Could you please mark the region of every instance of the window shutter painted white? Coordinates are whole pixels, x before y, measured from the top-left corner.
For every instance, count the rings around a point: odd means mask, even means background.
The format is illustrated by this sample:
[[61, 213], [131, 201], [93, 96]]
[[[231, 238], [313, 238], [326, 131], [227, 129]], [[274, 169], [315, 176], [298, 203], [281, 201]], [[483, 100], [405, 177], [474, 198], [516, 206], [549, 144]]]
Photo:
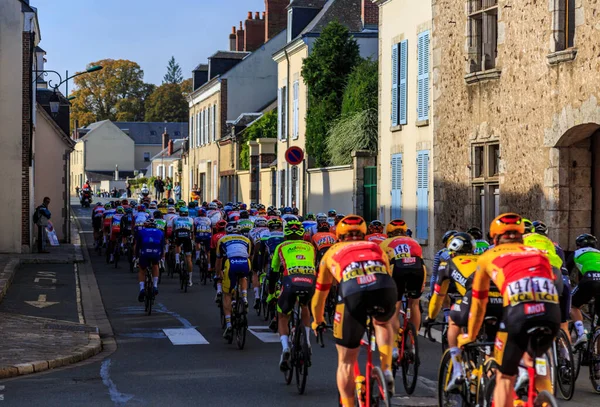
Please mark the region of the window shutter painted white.
[[399, 95], [399, 124], [403, 125], [407, 124], [407, 82], [408, 71], [407, 67], [408, 63], [408, 40], [405, 40], [400, 43], [400, 53], [399, 57], [400, 61], [400, 75], [399, 88], [400, 86]]
[[215, 142], [216, 140], [216, 116], [217, 112], [216, 108], [216, 104], [214, 104], [212, 108], [213, 113], [212, 118], [212, 141]]
[[428, 238], [428, 214], [429, 180], [429, 151], [427, 150], [417, 151], [417, 214], [416, 235], [417, 239], [422, 239], [424, 240]]
[[418, 100], [417, 113], [419, 122], [429, 119], [429, 40], [430, 34], [428, 30], [418, 35]]
[[391, 114], [391, 122], [392, 126], [397, 126], [399, 123], [398, 113], [399, 113], [398, 105], [399, 89], [399, 44], [394, 44], [392, 50], [392, 91]]
[[207, 141], [209, 144], [212, 140], [212, 106], [209, 106], [207, 109], [207, 118], [208, 116], [207, 125], [207, 130], [208, 128], [207, 135]]
[[401, 218], [402, 200], [402, 154], [393, 154], [391, 162], [391, 219], [397, 219]]
[[196, 141], [196, 145], [199, 146], [200, 146], [201, 126], [201, 118], [200, 113], [197, 113], [197, 124]]
[[283, 138], [286, 139], [288, 138], [288, 125], [289, 119], [288, 121], [289, 109], [289, 94], [287, 86], [286, 86], [284, 87], [283, 88], [282, 94], [283, 100]]
[[299, 137], [299, 81], [295, 81], [293, 87], [293, 138], [296, 139]]
[[279, 87], [277, 96], [278, 100], [278, 118], [277, 116], [278, 122], [277, 126], [278, 132], [278, 139], [281, 140], [283, 139], [283, 129], [282, 125], [283, 121], [283, 107], [282, 92], [282, 88], [280, 88]]
[[208, 144], [210, 140], [209, 139], [209, 108], [207, 108], [204, 110], [205, 126], [205, 144]]

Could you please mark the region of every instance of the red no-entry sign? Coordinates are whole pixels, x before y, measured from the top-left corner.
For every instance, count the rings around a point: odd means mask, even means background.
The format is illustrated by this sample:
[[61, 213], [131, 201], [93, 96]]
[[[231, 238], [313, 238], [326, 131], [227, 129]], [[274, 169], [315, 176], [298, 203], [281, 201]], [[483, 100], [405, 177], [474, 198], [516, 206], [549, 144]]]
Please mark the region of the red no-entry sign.
[[285, 153], [285, 158], [288, 164], [293, 165], [298, 165], [302, 162], [304, 158], [304, 154], [303, 150], [299, 147], [295, 146], [291, 146], [293, 147], [288, 148]]

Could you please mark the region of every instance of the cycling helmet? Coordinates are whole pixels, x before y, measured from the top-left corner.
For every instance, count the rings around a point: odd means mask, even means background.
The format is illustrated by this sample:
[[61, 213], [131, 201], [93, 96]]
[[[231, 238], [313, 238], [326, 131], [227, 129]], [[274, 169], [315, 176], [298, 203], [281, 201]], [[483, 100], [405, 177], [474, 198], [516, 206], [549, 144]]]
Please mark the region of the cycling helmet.
[[206, 209], [207, 209], [209, 204], [207, 204], [209, 203], [205, 201], [203, 202], [202, 202], [201, 206]]
[[269, 230], [273, 231], [274, 230], [281, 230], [283, 226], [282, 221], [278, 219], [272, 219], [270, 220], [269, 220], [267, 225], [268, 225]]
[[334, 221], [334, 224], [336, 225], [347, 215], [341, 214], [336, 214]]
[[250, 209], [249, 211], [249, 215], [252, 216], [256, 216], [258, 212], [256, 209]]
[[218, 231], [224, 231], [227, 226], [227, 221], [223, 220], [219, 220], [215, 225], [215, 229]]
[[154, 211], [152, 215], [154, 219], [162, 219], [163, 217], [163, 215], [161, 211], [159, 210], [155, 210], [157, 211]]
[[529, 219], [524, 218], [522, 219], [524, 226], [525, 231], [524, 233], [526, 234], [535, 232], [535, 228], [533, 224]]
[[275, 209], [276, 208], [272, 205], [270, 205], [267, 209], [267, 211], [270, 211]]
[[173, 206], [169, 206], [167, 210], [168, 213], [175, 214], [176, 212], [176, 208]]
[[214, 202], [212, 202], [208, 204], [208, 209], [213, 210], [217, 210], [218, 207], [216, 203]]
[[241, 210], [239, 214], [239, 218], [242, 219], [249, 219], [249, 214], [247, 210]]
[[264, 218], [258, 217], [260, 218], [255, 219], [254, 223], [254, 227], [257, 228], [262, 228], [267, 227], [268, 223], [266, 219]]
[[275, 213], [276, 212], [272, 209], [270, 210], [268, 210], [267, 213], [268, 216], [276, 216]]
[[281, 211], [277, 209], [275, 209], [274, 212], [274, 216], [281, 216]]
[[471, 235], [467, 233], [463, 232], [459, 232], [452, 236], [448, 243], [448, 250], [454, 253], [463, 254], [472, 254], [474, 250], [476, 245]]
[[183, 206], [179, 208], [179, 215], [183, 217], [188, 216], [189, 214], [189, 209], [185, 206]]
[[176, 204], [176, 207], [182, 207], [186, 206], [186, 202], [183, 200], [178, 200]]
[[94, 205], [97, 207], [102, 206], [102, 203], [100, 202], [98, 202]]
[[541, 221], [537, 220], [539, 221], [534, 221], [533, 224], [535, 231], [535, 232], [543, 235], [547, 235], [548, 231], [548, 229], [545, 223]]
[[256, 207], [257, 210], [263, 210], [267, 209], [264, 207], [266, 206], [262, 204], [258, 204]]
[[343, 218], [338, 224], [336, 228], [336, 235], [337, 239], [341, 241], [346, 240], [363, 240], [367, 232], [367, 225], [364, 219], [357, 215], [348, 215]]
[[239, 205], [240, 209], [241, 210], [247, 210], [247, 205], [245, 203], [242, 203]]
[[295, 235], [299, 237], [303, 237], [305, 233], [305, 230], [302, 224], [302, 223], [297, 220], [291, 220], [286, 223], [286, 224], [284, 228], [284, 234], [287, 238], [288, 237]]
[[233, 210], [238, 211], [240, 210], [240, 208], [239, 204], [235, 204], [232, 206]]
[[233, 207], [229, 205], [225, 205], [223, 209], [226, 213], [232, 211], [233, 209]]
[[389, 237], [406, 235], [407, 229], [407, 224], [401, 219], [396, 219], [389, 222], [386, 227], [386, 233]]
[[132, 199], [129, 203], [129, 204], [131, 207], [135, 207], [137, 204], [137, 202], [133, 200]]
[[322, 220], [318, 221], [317, 226], [318, 233], [319, 232], [329, 232], [331, 227], [328, 221], [325, 219], [326, 220]]
[[157, 204], [153, 202], [151, 204], [150, 202], [148, 209], [154, 210], [152, 209], [157, 209]]
[[316, 219], [315, 220], [315, 216], [314, 214], [309, 212], [306, 216], [306, 220], [309, 221], [315, 221]]
[[442, 238], [442, 242], [444, 246], [446, 246], [449, 239], [453, 236], [458, 233], [456, 230], [450, 230], [446, 232], [445, 232]]
[[104, 207], [107, 211], [108, 210], [112, 209], [112, 205], [111, 207], [110, 203], [108, 203], [104, 205]]
[[200, 208], [199, 210], [198, 208], [198, 217], [206, 217], [207, 215], [206, 210], [204, 208]]
[[226, 232], [229, 234], [234, 234], [239, 233], [241, 229], [237, 222], [233, 221], [235, 222], [228, 222], [226, 228]]
[[284, 207], [282, 210], [282, 214], [292, 214], [292, 208], [290, 207]]
[[316, 221], [319, 223], [323, 221], [327, 222], [327, 215], [324, 213], [318, 213], [316, 217]]
[[144, 212], [146, 209], [144, 205], [138, 205], [136, 209], [137, 209], [138, 212]]
[[587, 248], [585, 247], [596, 248], [597, 246], [597, 238], [594, 236], [590, 234], [580, 234], [576, 239], [576, 244], [578, 248]]
[[195, 209], [198, 205], [199, 204], [195, 201], [191, 201], [188, 206], [189, 209]]
[[472, 236], [473, 239], [478, 240], [483, 239], [483, 234], [480, 228], [476, 227], [473, 227], [469, 229], [465, 232]]
[[384, 227], [383, 223], [381, 221], [377, 220], [372, 220], [374, 221], [371, 221], [368, 227], [368, 233], [372, 234], [375, 233], [383, 233]]
[[519, 215], [515, 213], [506, 213], [500, 215], [493, 220], [490, 225], [489, 234], [492, 240], [499, 236], [503, 235], [509, 232], [515, 232], [521, 235], [525, 233], [525, 227], [523, 218]]
[[266, 210], [264, 209], [260, 209], [257, 211], [257, 215], [260, 216], [268, 216], [268, 214]]
[[334, 209], [332, 209], [328, 211], [327, 216], [330, 217], [334, 217], [338, 214], [337, 213]]
[[169, 205], [174, 205], [175, 203], [174, 199], [172, 198], [168, 198], [167, 203]]
[[133, 208], [129, 207], [127, 207], [126, 209], [125, 207], [125, 212], [126, 214], [130, 214], [133, 213]]
[[145, 221], [144, 226], [146, 228], [156, 228], [156, 224], [154, 220], [151, 218], [149, 218], [149, 219]]
[[299, 213], [299, 209], [297, 207], [293, 207], [292, 209], [292, 213], [295, 215], [298, 215]]

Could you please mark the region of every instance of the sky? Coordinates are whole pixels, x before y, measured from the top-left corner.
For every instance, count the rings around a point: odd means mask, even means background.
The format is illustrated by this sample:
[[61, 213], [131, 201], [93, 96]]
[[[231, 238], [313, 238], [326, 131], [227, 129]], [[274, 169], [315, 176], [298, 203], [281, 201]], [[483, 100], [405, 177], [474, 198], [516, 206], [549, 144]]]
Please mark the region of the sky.
[[[246, 19], [247, 11], [264, 11], [264, 0], [30, 0], [30, 4], [37, 8], [41, 34], [40, 46], [47, 52], [45, 69], [58, 71], [62, 76], [68, 70], [70, 74], [83, 70], [88, 63], [104, 59], [127, 59], [138, 63], [144, 72], [144, 81], [160, 85], [169, 59], [173, 56], [182, 68], [185, 79], [191, 77], [191, 70], [200, 63], [206, 63], [206, 59], [216, 51], [229, 49], [229, 35], [233, 26]], [[72, 81], [68, 87], [74, 87]]]

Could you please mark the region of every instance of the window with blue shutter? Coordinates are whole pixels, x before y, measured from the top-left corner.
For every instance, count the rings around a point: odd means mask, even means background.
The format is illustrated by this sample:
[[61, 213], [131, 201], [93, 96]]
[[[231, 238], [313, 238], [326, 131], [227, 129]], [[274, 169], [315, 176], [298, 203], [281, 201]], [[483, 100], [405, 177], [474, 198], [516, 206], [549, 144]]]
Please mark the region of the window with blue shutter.
[[400, 43], [399, 51], [399, 57], [400, 61], [399, 66], [400, 73], [399, 84], [399, 124], [403, 125], [407, 124], [407, 88], [408, 66], [408, 42], [409, 41], [405, 40]]
[[416, 235], [417, 239], [421, 239], [425, 240], [428, 239], [428, 215], [429, 193], [429, 151], [427, 150], [417, 151], [417, 212]]
[[392, 51], [392, 91], [391, 114], [391, 126], [398, 126], [399, 122], [398, 111], [399, 83], [399, 44], [394, 44]]
[[299, 137], [299, 81], [295, 81], [293, 85], [293, 138], [296, 139]]
[[397, 219], [401, 218], [402, 192], [402, 154], [393, 154], [391, 161], [391, 219]]
[[419, 121], [429, 120], [429, 55], [430, 31], [426, 31], [418, 35], [418, 104], [417, 108], [418, 120]]
[[278, 139], [282, 141], [282, 133], [283, 135], [282, 126], [282, 113], [283, 115], [282, 106], [282, 88], [279, 88], [278, 91], [277, 95], [278, 105], [278, 110], [277, 114], [278, 122], [277, 126], [278, 132]]

